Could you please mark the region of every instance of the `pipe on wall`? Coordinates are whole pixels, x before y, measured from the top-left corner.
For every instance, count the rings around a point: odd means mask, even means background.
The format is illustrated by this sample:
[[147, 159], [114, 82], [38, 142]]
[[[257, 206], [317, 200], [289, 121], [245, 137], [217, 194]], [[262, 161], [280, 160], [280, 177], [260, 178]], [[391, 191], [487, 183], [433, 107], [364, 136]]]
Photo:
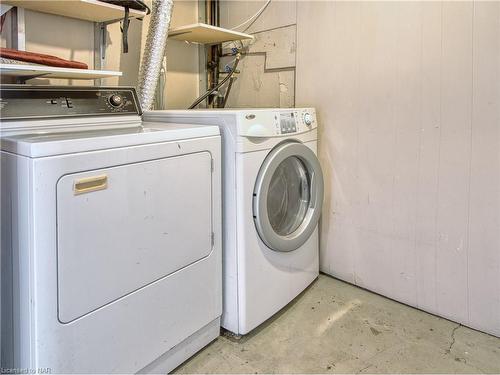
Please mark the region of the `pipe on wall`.
[[[222, 49], [222, 44], [217, 44], [209, 47], [207, 57], [207, 76], [208, 90], [214, 90], [211, 92], [215, 92], [214, 88], [218, 86], [219, 82], [219, 71], [220, 57]], [[219, 0], [206, 0], [206, 4], [207, 14], [206, 12], [207, 22], [211, 25], [220, 26], [220, 5]], [[207, 97], [207, 107], [219, 107], [220, 99], [216, 96], [210, 96]]]

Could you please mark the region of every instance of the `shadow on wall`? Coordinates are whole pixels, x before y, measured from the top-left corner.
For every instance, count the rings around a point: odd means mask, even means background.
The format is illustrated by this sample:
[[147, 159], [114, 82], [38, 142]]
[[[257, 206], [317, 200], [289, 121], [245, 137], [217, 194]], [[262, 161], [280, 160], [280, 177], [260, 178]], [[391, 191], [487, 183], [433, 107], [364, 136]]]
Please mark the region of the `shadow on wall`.
[[[92, 69], [94, 57], [93, 48], [94, 44], [93, 31], [93, 23], [86, 21], [48, 14], [25, 10], [25, 23], [26, 27], [25, 32], [26, 50], [33, 52], [42, 53], [56, 56], [65, 59], [80, 61], [85, 63]], [[65, 85], [69, 84], [86, 85], [92, 85], [94, 81], [76, 81], [60, 79], [38, 79], [29, 81], [30, 84], [44, 84]]]
[[191, 74], [198, 71], [198, 60], [192, 57], [196, 55], [198, 49], [198, 45], [186, 43], [181, 41], [173, 40], [168, 40], [166, 49], [167, 63], [167, 70], [170, 72], [182, 73]]

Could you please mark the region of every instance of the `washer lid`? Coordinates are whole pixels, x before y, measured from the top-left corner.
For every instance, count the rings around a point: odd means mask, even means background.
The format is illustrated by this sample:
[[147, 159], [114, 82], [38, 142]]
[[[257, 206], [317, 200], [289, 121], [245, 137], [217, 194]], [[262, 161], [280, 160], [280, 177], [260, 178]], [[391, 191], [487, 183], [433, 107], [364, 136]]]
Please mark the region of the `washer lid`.
[[142, 126], [134, 126], [111, 129], [70, 131], [60, 132], [51, 131], [5, 136], [1, 138], [1, 150], [33, 158], [99, 150], [145, 144], [180, 140], [219, 135], [218, 126], [204, 126], [184, 124], [173, 124], [163, 125], [159, 123], [143, 123]]

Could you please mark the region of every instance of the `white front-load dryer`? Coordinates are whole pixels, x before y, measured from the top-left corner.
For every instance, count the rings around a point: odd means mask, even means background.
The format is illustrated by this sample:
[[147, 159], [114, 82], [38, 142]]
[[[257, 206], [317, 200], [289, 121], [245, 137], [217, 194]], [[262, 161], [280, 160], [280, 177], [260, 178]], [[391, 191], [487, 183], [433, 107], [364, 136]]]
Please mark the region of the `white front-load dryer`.
[[317, 278], [319, 271], [318, 223], [323, 199], [323, 176], [317, 156], [317, 122], [314, 109], [299, 109], [260, 109], [173, 111], [158, 111], [146, 113], [143, 117], [149, 121], [157, 121], [220, 126], [223, 137], [223, 261], [224, 273], [223, 278], [224, 292], [222, 326], [237, 335], [245, 335], [285, 306]]

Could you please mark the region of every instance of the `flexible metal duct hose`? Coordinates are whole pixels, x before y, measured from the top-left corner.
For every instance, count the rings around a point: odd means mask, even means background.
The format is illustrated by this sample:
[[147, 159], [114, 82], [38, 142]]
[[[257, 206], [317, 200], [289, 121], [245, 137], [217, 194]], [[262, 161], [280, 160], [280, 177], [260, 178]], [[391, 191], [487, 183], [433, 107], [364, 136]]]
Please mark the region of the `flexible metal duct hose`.
[[138, 89], [138, 93], [142, 110], [148, 110], [152, 109], [156, 88], [158, 81], [162, 64], [162, 60], [164, 55], [173, 6], [173, 0], [153, 0], [150, 22], [139, 74]]

